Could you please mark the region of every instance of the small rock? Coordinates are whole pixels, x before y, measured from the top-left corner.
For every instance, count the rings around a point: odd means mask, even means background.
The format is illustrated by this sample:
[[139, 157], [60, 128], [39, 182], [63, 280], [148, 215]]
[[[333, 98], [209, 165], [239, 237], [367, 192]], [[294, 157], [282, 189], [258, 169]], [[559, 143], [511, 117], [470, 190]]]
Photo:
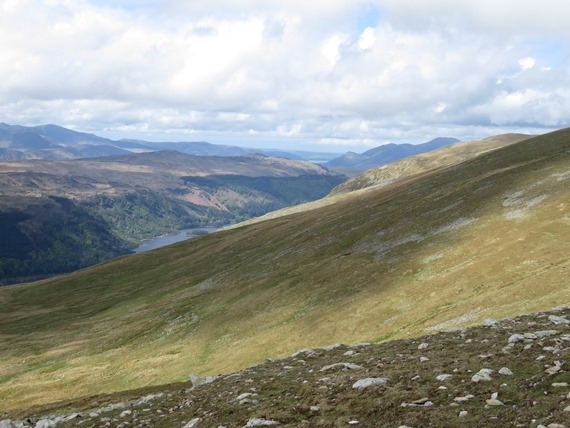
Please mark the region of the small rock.
[[500, 406], [505, 404], [500, 401], [501, 400], [491, 398], [491, 399], [486, 400], [486, 403], [490, 406]]
[[194, 428], [198, 427], [202, 420], [201, 418], [195, 418], [191, 420], [185, 425], [184, 424], [184, 428]]
[[470, 394], [462, 397], [458, 397], [454, 398], [454, 401], [459, 402], [466, 402], [475, 397], [474, 396]]
[[570, 385], [566, 382], [558, 382], [556, 383], [552, 383], [552, 386], [555, 387], [567, 387]]
[[570, 324], [570, 320], [560, 316], [559, 316], [552, 315], [548, 316], [549, 321], [556, 325], [565, 324]]
[[235, 401], [240, 401], [246, 398], [250, 397], [254, 395], [253, 393], [241, 393], [237, 398], [236, 396]]
[[468, 412], [466, 411], [462, 411], [459, 413], [459, 417], [466, 417], [468, 414]]
[[316, 405], [314, 406], [310, 406], [310, 410], [313, 412], [319, 412], [321, 408], [321, 406], [320, 405]]
[[328, 365], [321, 368], [320, 371], [322, 372], [334, 369], [342, 368], [344, 371], [345, 369], [352, 370], [361, 370], [364, 368], [361, 366], [356, 364], [350, 363], [335, 363], [337, 364]]
[[498, 327], [500, 324], [500, 322], [496, 320], [492, 319], [485, 319], [483, 322], [483, 326], [490, 327]]
[[525, 333], [524, 334], [524, 338], [526, 339], [535, 340], [539, 337], [537, 336], [533, 333], [527, 333], [529, 332]]
[[561, 365], [555, 363], [555, 365], [547, 368], [545, 371], [548, 374], [553, 375], [557, 373], [561, 370]]
[[539, 338], [542, 338], [552, 336], [558, 334], [558, 330], [544, 330], [542, 331], [537, 331], [533, 333]]
[[274, 426], [279, 425], [281, 424], [277, 421], [264, 419], [265, 418], [251, 418], [243, 428], [251, 427], [268, 426]]
[[443, 374], [436, 376], [436, 380], [441, 381], [446, 381], [452, 377], [452, 375], [450, 374]]
[[354, 350], [349, 350], [347, 351], [342, 355], [347, 356], [353, 356], [357, 354]]
[[508, 339], [508, 343], [514, 343], [521, 342], [525, 340], [525, 336], [522, 334], [512, 334]]
[[566, 425], [562, 424], [554, 423], [552, 423], [548, 425], [547, 428], [567, 428]]
[[425, 343], [421, 343], [418, 347], [418, 350], [423, 350], [428, 348], [429, 346], [429, 344], [424, 342]]
[[497, 372], [502, 375], [512, 376], [514, 374], [511, 370], [506, 367], [503, 367]]
[[487, 368], [483, 368], [478, 372], [474, 375], [472, 376], [471, 381], [477, 383], [481, 381], [490, 381], [492, 380], [490, 375], [495, 371]]
[[192, 383], [192, 387], [194, 388], [207, 384], [214, 382], [217, 378], [217, 376], [208, 376], [204, 378], [202, 378], [199, 376], [195, 374], [191, 374], [189, 377], [190, 382]]
[[425, 357], [426, 356], [421, 356], [419, 360], [421, 361], [419, 362], [423, 362], [421, 363], [429, 361], [429, 358]]
[[359, 421], [357, 420], [351, 420], [347, 423], [350, 425], [355, 425], [359, 424]]
[[568, 406], [564, 408], [563, 411], [566, 412], [570, 412], [570, 406]]
[[292, 355], [290, 356], [294, 358], [304, 354], [307, 355], [309, 355], [316, 354], [315, 350], [311, 348], [304, 348], [306, 349], [302, 349], [292, 354]]
[[17, 428], [18, 426], [16, 423], [9, 419], [5, 420], [0, 421], [0, 428]]
[[56, 427], [56, 425], [55, 421], [48, 419], [42, 419], [37, 422], [35, 426], [37, 428], [51, 428]]
[[122, 412], [121, 411], [120, 417], [123, 418], [131, 415], [132, 413], [132, 411], [130, 410], [126, 410]]
[[380, 385], [388, 383], [386, 378], [367, 378], [356, 381], [352, 386], [353, 389], [361, 389], [369, 387], [375, 385]]

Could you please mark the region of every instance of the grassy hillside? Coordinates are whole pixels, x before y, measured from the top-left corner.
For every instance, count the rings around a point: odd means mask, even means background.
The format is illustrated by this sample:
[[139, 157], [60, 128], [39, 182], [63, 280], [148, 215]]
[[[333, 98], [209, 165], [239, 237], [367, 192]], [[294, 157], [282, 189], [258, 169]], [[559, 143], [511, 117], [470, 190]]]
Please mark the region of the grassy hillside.
[[502, 148], [455, 166], [418, 175], [382, 188], [349, 195], [321, 208], [218, 233], [154, 251], [126, 257], [56, 279], [0, 289], [0, 370], [0, 407], [13, 408], [78, 396], [183, 380], [191, 373], [205, 374], [226, 373], [272, 357], [288, 356], [294, 350], [339, 342], [350, 343], [412, 337], [433, 331], [478, 323], [487, 318], [496, 318], [549, 308], [569, 303], [568, 271], [570, 267], [569, 217], [570, 183], [570, 130], [563, 130]]
[[368, 427], [462, 427], [469, 428], [518, 426], [559, 428], [567, 420], [570, 410], [569, 375], [564, 363], [570, 353], [567, 343], [570, 339], [569, 308], [544, 313], [536, 313], [512, 319], [488, 320], [481, 326], [438, 333], [416, 338], [391, 341], [380, 344], [333, 345], [322, 348], [307, 348], [280, 360], [269, 358], [261, 364], [213, 379], [211, 383], [196, 386], [189, 381], [61, 402], [18, 411], [0, 412], [0, 419], [38, 421], [36, 426], [99, 427], [111, 426], [194, 427], [218, 427], [239, 428], [273, 421], [283, 427], [344, 427], [352, 425]]
[[375, 186], [387, 185], [397, 180], [438, 168], [446, 167], [460, 163], [485, 153], [532, 137], [531, 135], [519, 134], [504, 134], [498, 136], [490, 137], [482, 140], [478, 140], [461, 142], [430, 152], [407, 157], [389, 164], [370, 169], [349, 179], [333, 189], [331, 195], [339, 194]]

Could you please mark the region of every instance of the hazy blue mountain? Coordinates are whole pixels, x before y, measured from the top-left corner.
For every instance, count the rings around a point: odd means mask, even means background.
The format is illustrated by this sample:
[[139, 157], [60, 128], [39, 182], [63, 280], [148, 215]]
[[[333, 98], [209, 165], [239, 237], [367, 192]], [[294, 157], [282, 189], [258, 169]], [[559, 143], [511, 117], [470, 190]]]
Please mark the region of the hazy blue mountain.
[[443, 137], [439, 137], [422, 144], [388, 144], [376, 147], [360, 154], [349, 152], [324, 164], [328, 167], [335, 168], [339, 168], [356, 172], [364, 171], [382, 165], [387, 164], [406, 157], [431, 151], [461, 141], [455, 138]]
[[322, 162], [335, 158], [339, 154], [299, 151], [295, 150], [291, 151], [275, 149], [258, 149], [204, 142], [150, 142], [142, 140], [130, 139], [112, 140], [88, 133], [78, 132], [59, 126], [51, 124], [31, 127], [0, 123], [0, 160], [43, 159], [58, 160], [119, 155], [137, 152], [147, 152], [169, 150], [173, 150], [187, 154], [203, 156], [238, 156], [255, 153], [295, 160]]

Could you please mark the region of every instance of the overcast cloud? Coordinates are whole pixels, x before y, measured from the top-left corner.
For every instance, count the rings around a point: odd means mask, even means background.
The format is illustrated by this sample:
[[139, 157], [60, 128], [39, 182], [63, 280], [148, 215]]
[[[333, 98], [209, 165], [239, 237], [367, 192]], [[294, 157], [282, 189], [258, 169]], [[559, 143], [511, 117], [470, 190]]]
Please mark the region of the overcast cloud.
[[388, 142], [423, 142], [440, 135], [468, 139], [508, 132], [542, 133], [569, 125], [570, 105], [570, 7], [567, 0], [375, 0], [210, 0], [206, 2], [175, 0], [0, 0], [0, 121], [25, 125], [52, 123], [113, 138], [140, 138], [157, 141], [198, 140], [254, 147], [264, 146], [331, 151], [361, 151]]

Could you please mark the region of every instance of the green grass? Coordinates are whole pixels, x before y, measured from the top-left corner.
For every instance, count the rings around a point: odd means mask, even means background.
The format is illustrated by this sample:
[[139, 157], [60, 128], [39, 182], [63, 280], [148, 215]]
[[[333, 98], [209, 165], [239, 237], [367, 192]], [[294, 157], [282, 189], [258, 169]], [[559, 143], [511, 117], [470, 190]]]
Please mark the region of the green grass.
[[[554, 375], [545, 374], [545, 367], [567, 360], [569, 350], [559, 339], [570, 333], [570, 326], [552, 324], [547, 317], [548, 313], [537, 313], [511, 319], [504, 319], [495, 327], [481, 326], [444, 332], [416, 338], [390, 341], [379, 345], [339, 345], [332, 349], [315, 348], [312, 352], [277, 360], [269, 360], [193, 389], [188, 382], [84, 398], [1, 414], [1, 418], [20, 419], [45, 415], [63, 415], [81, 411], [83, 417], [62, 426], [99, 426], [107, 422], [162, 427], [183, 426], [196, 416], [202, 419], [201, 426], [243, 427], [250, 418], [261, 417], [279, 421], [284, 427], [341, 427], [356, 419], [359, 426], [393, 427], [397, 426], [472, 427], [515, 426], [535, 427], [540, 424], [563, 423], [568, 419], [564, 409], [570, 404], [569, 387], [557, 387], [552, 384], [570, 381], [566, 368]], [[554, 335], [507, 346], [509, 337], [515, 333], [522, 334], [543, 330], [557, 330]], [[386, 384], [359, 390], [351, 388], [355, 381], [370, 377], [382, 377], [388, 379]], [[334, 369], [323, 372], [323, 367], [340, 362], [347, 362], [361, 366], [361, 370]], [[494, 369], [490, 381], [473, 382], [471, 377], [482, 368]], [[112, 403], [124, 403], [126, 407], [117, 410], [100, 412], [98, 416], [87, 416], [89, 412]], [[245, 392], [252, 393], [257, 403], [240, 403], [236, 398]], [[428, 407], [412, 407], [405, 405], [425, 398], [434, 404]], [[493, 407], [485, 404], [494, 392], [504, 405]], [[159, 393], [163, 394], [144, 404], [132, 404], [141, 397]], [[443, 382], [435, 378], [442, 373], [452, 374], [451, 378]], [[553, 312], [559, 316], [570, 317], [570, 309]], [[514, 375], [499, 374], [499, 369], [508, 367]], [[460, 402], [456, 398], [471, 396], [467, 401]], [[419, 349], [420, 343], [428, 343], [427, 349]], [[126, 408], [132, 413], [120, 416]], [[467, 412], [465, 417], [458, 416], [461, 411]]]
[[[570, 131], [565, 130], [517, 143], [444, 170], [435, 171], [379, 189], [355, 192], [317, 209], [220, 232], [153, 251], [124, 257], [64, 276], [36, 283], [0, 288], [0, 368], [0, 408], [24, 407], [56, 400], [185, 380], [189, 373], [209, 374], [226, 373], [263, 361], [266, 356], [279, 357], [309, 346], [416, 337], [439, 325], [446, 328], [474, 324], [487, 317], [501, 317], [551, 308], [569, 302], [568, 276], [570, 248], [568, 210], [570, 195]], [[62, 362], [56, 370], [42, 373], [42, 364]]]

